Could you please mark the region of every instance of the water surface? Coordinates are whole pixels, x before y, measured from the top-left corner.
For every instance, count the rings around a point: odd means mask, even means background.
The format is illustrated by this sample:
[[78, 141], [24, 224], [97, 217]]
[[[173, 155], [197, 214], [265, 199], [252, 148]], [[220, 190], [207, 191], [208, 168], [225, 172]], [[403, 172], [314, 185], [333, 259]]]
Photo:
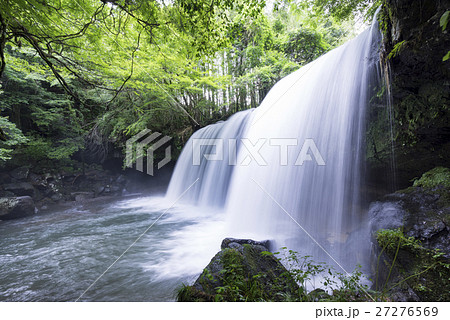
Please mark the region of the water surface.
[[178, 205], [173, 206], [161, 197], [141, 197], [110, 202], [111, 200], [75, 206], [69, 209], [57, 209], [26, 218], [0, 222], [0, 301], [76, 301], [91, 284], [107, 270], [138, 237], [145, 233], [83, 296], [79, 301], [174, 301], [176, 290], [184, 283], [191, 283], [220, 248], [220, 242], [223, 237], [223, 216], [220, 212]]

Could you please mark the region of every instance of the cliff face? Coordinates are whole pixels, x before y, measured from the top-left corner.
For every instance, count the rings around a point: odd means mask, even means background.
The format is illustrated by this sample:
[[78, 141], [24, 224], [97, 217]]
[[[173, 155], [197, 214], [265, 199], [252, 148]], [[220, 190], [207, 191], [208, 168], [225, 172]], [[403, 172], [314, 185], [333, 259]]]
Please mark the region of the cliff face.
[[[397, 167], [397, 188], [403, 188], [409, 185], [411, 179], [418, 177], [424, 172], [436, 166], [450, 166], [450, 160], [450, 73], [450, 59], [444, 62], [443, 58], [450, 49], [450, 27], [443, 31], [440, 25], [440, 18], [450, 7], [450, 0], [386, 0], [380, 14], [381, 26], [384, 36], [383, 52], [386, 69], [390, 68], [390, 83], [392, 92], [394, 149]], [[389, 162], [391, 142], [390, 135], [386, 135], [386, 118], [375, 121], [372, 117], [368, 124], [373, 135], [369, 135], [368, 148], [376, 151], [368, 158], [373, 176], [388, 178], [390, 173], [379, 174], [389, 170]], [[375, 118], [380, 116], [381, 112], [376, 112]], [[385, 127], [379, 128], [382, 123]]]

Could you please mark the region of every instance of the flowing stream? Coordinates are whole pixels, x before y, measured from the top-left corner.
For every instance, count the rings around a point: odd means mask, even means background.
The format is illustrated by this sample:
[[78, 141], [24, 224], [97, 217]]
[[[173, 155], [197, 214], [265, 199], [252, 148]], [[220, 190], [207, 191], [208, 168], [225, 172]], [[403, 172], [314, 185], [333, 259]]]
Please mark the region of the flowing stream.
[[[23, 219], [0, 222], [0, 301], [76, 301], [88, 287], [108, 269], [106, 273], [81, 297], [80, 301], [170, 301], [175, 299], [176, 290], [184, 283], [191, 283], [220, 248], [220, 242], [224, 235], [224, 221], [222, 212], [208, 210], [204, 211], [188, 206], [173, 206], [161, 197], [144, 197], [112, 202], [94, 202], [69, 209], [62, 208]], [[109, 269], [111, 265], [138, 238], [140, 239]]]

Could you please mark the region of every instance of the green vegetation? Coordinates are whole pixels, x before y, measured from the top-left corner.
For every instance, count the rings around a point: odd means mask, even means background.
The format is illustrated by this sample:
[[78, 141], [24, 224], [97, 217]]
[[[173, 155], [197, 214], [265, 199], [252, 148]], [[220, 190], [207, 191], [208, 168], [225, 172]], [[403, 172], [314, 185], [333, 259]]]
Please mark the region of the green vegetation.
[[[440, 25], [442, 28], [443, 33], [446, 29], [448, 24], [448, 22], [450, 18], [450, 11], [448, 10], [441, 16], [440, 21]], [[447, 61], [450, 57], [450, 51], [448, 51], [448, 53], [444, 56], [442, 60], [445, 61]]]
[[[310, 256], [301, 256], [296, 252], [283, 247], [281, 252], [272, 253], [265, 250], [257, 254], [263, 258], [257, 258], [254, 251], [251, 255], [241, 253], [236, 249], [226, 248], [217, 255], [221, 268], [218, 275], [212, 273], [207, 266], [197, 281], [203, 287], [183, 285], [177, 292], [177, 301], [189, 301], [193, 302], [206, 301], [306, 301], [367, 301], [380, 298], [374, 292], [370, 291], [366, 285], [362, 284], [362, 274], [358, 267], [350, 274], [343, 274], [322, 263], [315, 263]], [[249, 267], [254, 259], [265, 259], [264, 257], [274, 257], [285, 266], [275, 264], [270, 268], [258, 272], [256, 267]], [[244, 251], [255, 250], [249, 245], [244, 245]]]
[[450, 169], [442, 167], [437, 167], [425, 173], [424, 173], [420, 179], [415, 180], [413, 186], [416, 187], [423, 187], [429, 189], [433, 189], [439, 187], [444, 187], [449, 190], [450, 186]]
[[[431, 250], [424, 247], [421, 242], [413, 237], [406, 237], [403, 232], [400, 228], [392, 230], [379, 230], [376, 235], [376, 239], [381, 249], [377, 265], [377, 270], [383, 266], [379, 265], [384, 262], [389, 271], [384, 284], [376, 283], [376, 287], [381, 288], [384, 294], [389, 296], [389, 292], [398, 288], [407, 288], [407, 285], [415, 291], [422, 301], [448, 301], [450, 298], [449, 294], [450, 290], [450, 263], [448, 259], [444, 257], [444, 253], [437, 249]], [[382, 257], [385, 251], [388, 259]]]
[[299, 287], [297, 295], [286, 297], [288, 301], [331, 301], [335, 302], [354, 301], [370, 301], [377, 298], [375, 293], [369, 290], [368, 286], [363, 283], [363, 275], [358, 265], [349, 275], [335, 270], [334, 268], [323, 263], [319, 263], [314, 261], [311, 256], [302, 256], [297, 252], [283, 247], [281, 251], [275, 253], [286, 268], [289, 275], [295, 280]]
[[11, 159], [11, 154], [13, 150], [12, 147], [26, 142], [27, 140], [25, 136], [24, 137], [22, 133], [15, 125], [15, 124], [8, 121], [8, 118], [0, 116], [0, 161], [5, 161]]
[[272, 86], [281, 78], [340, 44], [352, 35], [352, 20], [327, 17], [312, 9], [316, 4], [300, 5], [287, 0], [278, 2], [272, 10], [264, 9], [265, 2], [261, 0], [241, 1], [215, 1], [210, 5], [203, 1], [193, 0], [178, 0], [166, 4], [156, 1], [137, 2], [88, 0], [16, 1], [6, 0], [0, 4], [0, 74], [1, 78], [0, 111], [3, 134], [0, 147], [2, 162], [14, 166], [24, 164], [52, 168], [65, 166], [73, 160], [101, 163], [115, 150], [120, 151], [128, 138], [146, 128], [172, 136], [175, 151], [180, 149], [194, 130], [227, 117], [238, 111], [258, 106]]

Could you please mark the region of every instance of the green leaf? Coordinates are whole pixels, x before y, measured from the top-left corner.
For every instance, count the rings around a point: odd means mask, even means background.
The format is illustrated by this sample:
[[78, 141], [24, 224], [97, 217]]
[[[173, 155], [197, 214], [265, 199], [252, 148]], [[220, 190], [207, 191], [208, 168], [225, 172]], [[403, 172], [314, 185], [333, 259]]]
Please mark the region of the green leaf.
[[447, 61], [450, 57], [450, 51], [448, 51], [448, 53], [443, 57], [442, 61]]
[[440, 20], [440, 26], [442, 27], [442, 31], [444, 31], [446, 28], [448, 23], [450, 12], [448, 9], [441, 17]]

